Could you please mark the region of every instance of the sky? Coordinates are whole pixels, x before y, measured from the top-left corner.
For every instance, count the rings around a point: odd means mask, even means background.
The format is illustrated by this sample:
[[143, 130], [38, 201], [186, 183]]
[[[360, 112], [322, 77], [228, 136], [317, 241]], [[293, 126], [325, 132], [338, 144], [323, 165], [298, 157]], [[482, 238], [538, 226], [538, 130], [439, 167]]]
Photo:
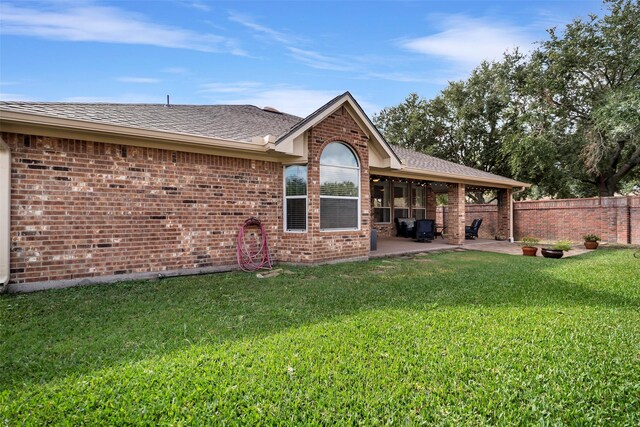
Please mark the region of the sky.
[[304, 117], [344, 91], [350, 91], [370, 117], [384, 108], [398, 104], [413, 92], [430, 100], [452, 81], [465, 79], [482, 60], [499, 60], [504, 51], [516, 47], [525, 52], [535, 49], [535, 42], [547, 39], [547, 28], [562, 28], [574, 18], [603, 13], [602, 2], [589, 0], [357, 1], [229, 1], [181, 0], [112, 1], [82, 0], [29, 1], [0, 0], [0, 100], [68, 102], [164, 103], [168, 94], [172, 104], [248, 104], [267, 107]]

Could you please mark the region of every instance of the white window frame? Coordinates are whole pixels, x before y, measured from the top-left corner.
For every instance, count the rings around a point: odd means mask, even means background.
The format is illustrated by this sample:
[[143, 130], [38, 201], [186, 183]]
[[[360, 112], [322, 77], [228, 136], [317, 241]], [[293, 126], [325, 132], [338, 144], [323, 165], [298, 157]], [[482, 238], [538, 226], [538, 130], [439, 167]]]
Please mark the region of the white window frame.
[[[410, 187], [411, 209], [411, 213], [412, 217], [417, 218], [414, 212], [417, 210], [423, 211], [424, 215], [424, 218], [426, 218], [426, 187], [422, 185], [412, 182]], [[422, 192], [423, 206], [416, 205], [415, 200], [413, 196], [413, 188], [421, 190]]]
[[[340, 144], [349, 149], [354, 156], [358, 165], [357, 167], [343, 166], [339, 166], [347, 169], [356, 170], [358, 173], [358, 197], [342, 196], [324, 196], [320, 194], [320, 204], [319, 209], [320, 225], [321, 223], [321, 206], [323, 198], [328, 199], [357, 200], [357, 228], [332, 228], [328, 229], [324, 228], [320, 228], [320, 232], [333, 232], [356, 231], [360, 231], [361, 227], [361, 194], [362, 180], [360, 164], [360, 160], [356, 153], [347, 143], [340, 141], [335, 141], [326, 145], [323, 150], [332, 144]], [[321, 154], [319, 164], [319, 175], [322, 176], [322, 162], [321, 160], [322, 156]], [[339, 165], [324, 165], [335, 167]]]
[[[283, 206], [283, 228], [285, 233], [303, 234], [308, 232], [309, 224], [309, 214], [308, 216], [309, 211], [308, 207], [309, 203], [308, 198], [309, 191], [308, 190], [308, 164], [289, 164], [283, 166], [283, 196], [284, 201]], [[288, 196], [286, 194], [286, 169], [290, 166], [305, 166], [307, 169], [307, 182], [306, 195]], [[305, 229], [293, 229], [291, 230], [287, 228], [287, 204], [289, 199], [302, 199], [305, 198]]]
[[[411, 199], [410, 186], [408, 182], [397, 181], [393, 181], [391, 186], [392, 190], [391, 197], [392, 198], [391, 202], [393, 206], [393, 216], [394, 220], [397, 218], [410, 218], [411, 212]], [[396, 197], [395, 196], [395, 188], [403, 187], [406, 189], [406, 193], [405, 197], [406, 201], [406, 206], [402, 207], [396, 207], [395, 202]], [[402, 216], [398, 217], [396, 215], [396, 210], [406, 210], [406, 216]]]
[[[389, 222], [381, 222], [375, 221], [374, 224], [391, 224], [393, 221], [392, 217], [391, 204], [392, 204], [391, 199], [392, 196], [391, 191], [391, 181], [382, 181], [380, 182], [374, 182], [373, 185], [375, 188], [375, 185], [383, 185], [385, 188], [385, 190], [388, 194], [388, 206], [376, 207], [372, 207], [373, 210], [379, 209], [383, 209], [388, 210], [389, 214]], [[374, 216], [375, 218], [375, 213]]]

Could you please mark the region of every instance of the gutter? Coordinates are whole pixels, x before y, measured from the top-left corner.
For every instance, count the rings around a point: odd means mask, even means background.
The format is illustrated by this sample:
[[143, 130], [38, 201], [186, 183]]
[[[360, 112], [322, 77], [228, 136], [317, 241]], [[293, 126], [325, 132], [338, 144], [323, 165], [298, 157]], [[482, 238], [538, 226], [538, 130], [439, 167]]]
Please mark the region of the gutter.
[[7, 288], [8, 283], [10, 279], [10, 253], [11, 201], [11, 159], [9, 146], [0, 138], [0, 286], [0, 293], [3, 293]]
[[513, 210], [514, 204], [513, 195], [516, 194], [523, 192], [527, 187], [523, 186], [518, 190], [512, 191], [512, 193], [510, 199], [510, 231], [509, 242], [513, 243], [515, 241], [513, 236], [514, 220], [513, 216], [514, 208]]

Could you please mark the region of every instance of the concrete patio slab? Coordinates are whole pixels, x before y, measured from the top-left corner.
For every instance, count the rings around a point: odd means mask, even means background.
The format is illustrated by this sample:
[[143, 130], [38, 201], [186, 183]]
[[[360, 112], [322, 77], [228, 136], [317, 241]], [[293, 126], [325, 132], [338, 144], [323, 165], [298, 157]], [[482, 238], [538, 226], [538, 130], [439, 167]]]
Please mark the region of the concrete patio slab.
[[[378, 258], [437, 251], [458, 250], [473, 250], [522, 256], [522, 251], [519, 244], [505, 241], [499, 241], [484, 239], [466, 240], [464, 245], [450, 245], [443, 239], [436, 239], [429, 243], [425, 242], [417, 242], [411, 239], [399, 237], [378, 239], [377, 246], [378, 250], [370, 252], [370, 258]], [[581, 245], [574, 245], [571, 251], [565, 252], [564, 257], [569, 257], [579, 255], [590, 252]], [[538, 256], [542, 257], [541, 252], [538, 250]], [[541, 243], [539, 246], [544, 247]]]

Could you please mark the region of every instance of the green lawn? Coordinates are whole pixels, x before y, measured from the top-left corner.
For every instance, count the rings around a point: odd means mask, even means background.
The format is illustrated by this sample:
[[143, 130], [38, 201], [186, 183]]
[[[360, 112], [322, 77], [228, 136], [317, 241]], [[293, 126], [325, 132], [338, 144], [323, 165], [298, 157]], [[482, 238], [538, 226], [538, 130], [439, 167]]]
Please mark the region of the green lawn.
[[583, 256], [557, 260], [474, 252], [450, 252], [407, 258], [290, 269], [293, 273], [261, 280], [248, 273], [231, 273], [4, 296], [0, 297], [0, 424], [13, 425], [98, 425], [307, 424], [364, 425], [387, 424], [497, 425], [640, 425], [640, 260], [633, 258], [631, 250], [598, 250]]

